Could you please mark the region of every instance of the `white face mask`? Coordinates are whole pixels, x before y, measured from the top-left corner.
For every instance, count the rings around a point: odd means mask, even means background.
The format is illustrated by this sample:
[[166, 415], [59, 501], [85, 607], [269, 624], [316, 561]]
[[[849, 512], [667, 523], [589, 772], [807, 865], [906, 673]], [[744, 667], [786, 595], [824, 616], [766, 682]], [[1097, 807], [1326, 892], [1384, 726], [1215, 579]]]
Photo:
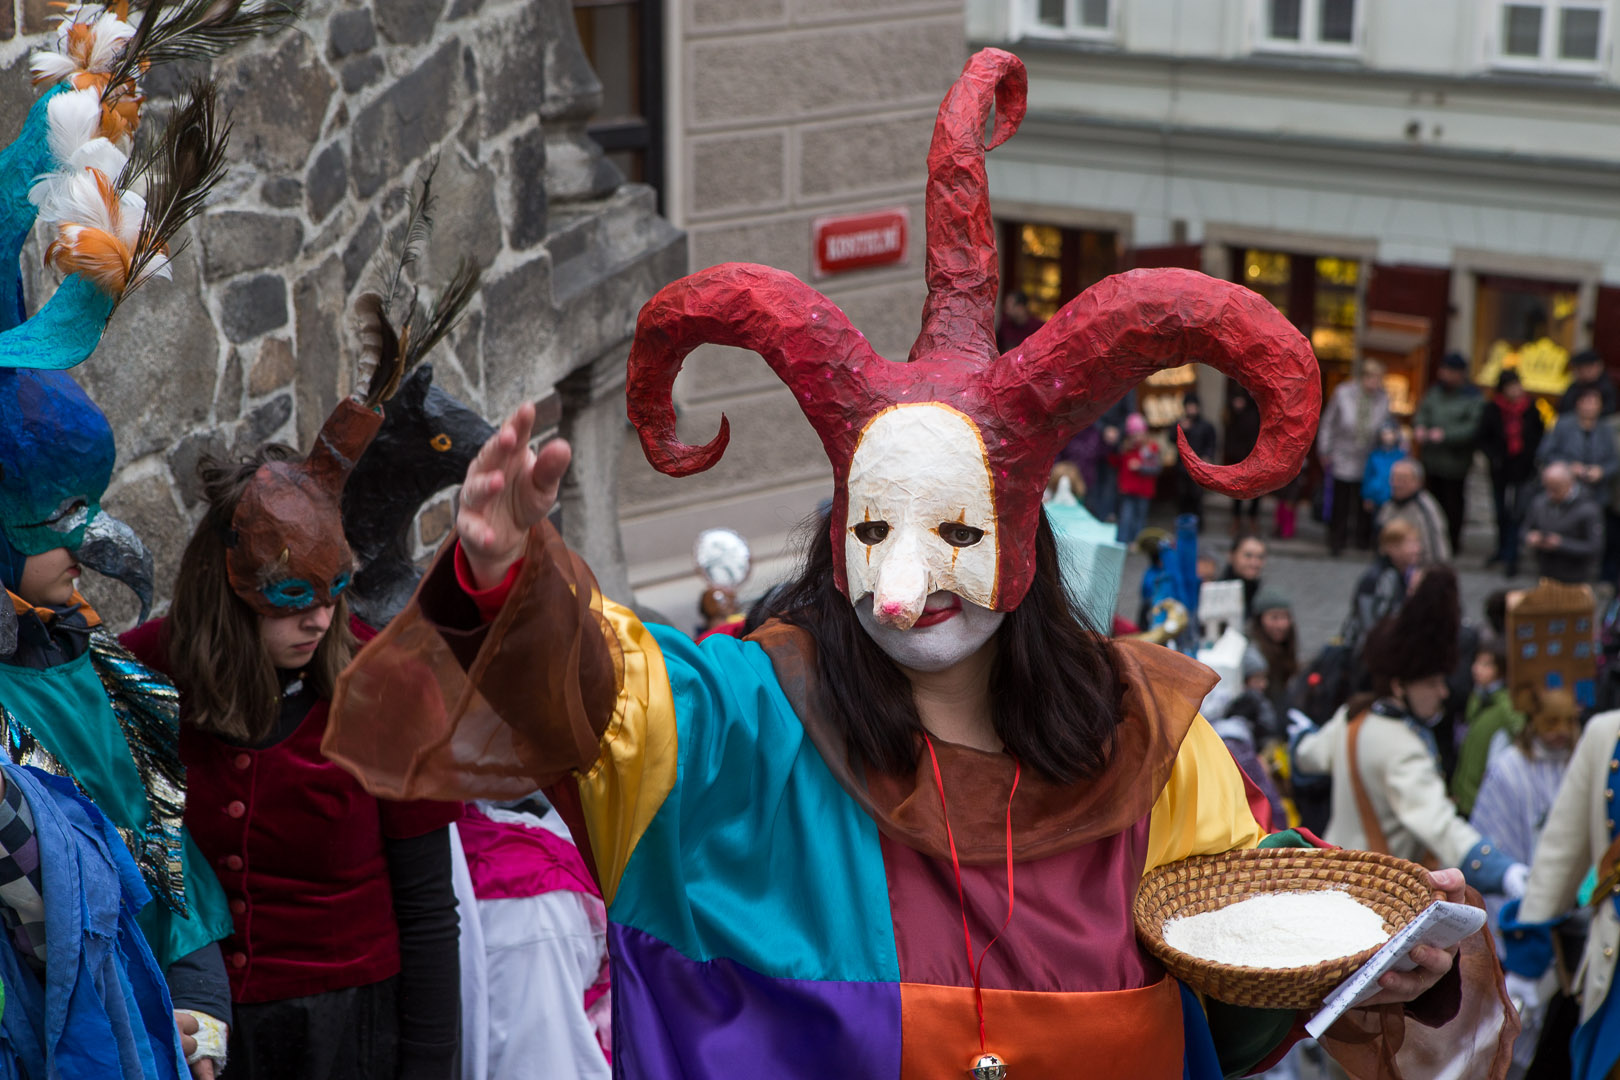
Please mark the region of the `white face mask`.
[[973, 655], [991, 638], [1002, 623], [1006, 613], [992, 611], [945, 591], [938, 591], [927, 597], [924, 614], [910, 629], [899, 629], [881, 622], [874, 614], [874, 596], [868, 595], [855, 604], [858, 620], [872, 639], [897, 665], [913, 671], [932, 673], [945, 670]]
[[988, 461], [978, 429], [964, 414], [940, 403], [898, 405], [876, 416], [866, 428], [852, 456], [847, 484], [846, 572], [851, 602], [872, 596], [868, 609], [881, 625], [904, 632], [920, 619], [932, 593], [949, 592], [985, 612], [994, 602], [997, 565], [997, 531]]

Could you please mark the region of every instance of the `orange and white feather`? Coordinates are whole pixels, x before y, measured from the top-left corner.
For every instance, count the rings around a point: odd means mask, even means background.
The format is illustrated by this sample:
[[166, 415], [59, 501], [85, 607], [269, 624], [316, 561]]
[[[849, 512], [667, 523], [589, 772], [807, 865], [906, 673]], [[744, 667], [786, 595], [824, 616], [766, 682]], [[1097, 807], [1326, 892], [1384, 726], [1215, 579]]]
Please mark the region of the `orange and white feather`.
[[[84, 168], [53, 185], [52, 199], [40, 214], [55, 228], [55, 237], [45, 252], [45, 262], [64, 275], [77, 273], [89, 279], [110, 296], [119, 296], [132, 285], [130, 271], [134, 252], [139, 241], [146, 209], [144, 200], [134, 192], [118, 192], [111, 178], [95, 168]], [[168, 260], [160, 256], [151, 262], [141, 278], [169, 277]]]
[[53, 38], [53, 48], [36, 50], [30, 56], [31, 75], [36, 86], [52, 86], [69, 79], [82, 88], [88, 82], [80, 76], [104, 76], [110, 72], [136, 31], [134, 26], [100, 4], [70, 4], [63, 11]]

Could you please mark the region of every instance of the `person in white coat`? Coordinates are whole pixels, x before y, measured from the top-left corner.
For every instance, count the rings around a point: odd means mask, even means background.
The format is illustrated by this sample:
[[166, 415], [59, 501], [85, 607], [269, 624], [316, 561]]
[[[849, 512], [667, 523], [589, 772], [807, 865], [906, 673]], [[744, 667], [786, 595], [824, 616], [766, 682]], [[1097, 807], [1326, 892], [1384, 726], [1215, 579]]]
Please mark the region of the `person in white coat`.
[[1455, 667], [1460, 616], [1456, 577], [1448, 567], [1429, 570], [1402, 608], [1369, 631], [1363, 655], [1377, 697], [1365, 707], [1342, 707], [1324, 727], [1297, 734], [1292, 755], [1296, 772], [1333, 776], [1331, 814], [1323, 839], [1339, 847], [1382, 852], [1418, 862], [1432, 856], [1441, 865], [1460, 866], [1468, 883], [1483, 893], [1506, 891], [1517, 896], [1527, 870], [1501, 853], [1459, 814], [1447, 795], [1431, 726], [1440, 718], [1447, 695], [1446, 677]]
[[1585, 953], [1575, 974], [1580, 1006], [1580, 1025], [1571, 1043], [1574, 1080], [1600, 1080], [1620, 1065], [1620, 1004], [1610, 992], [1616, 975], [1616, 955], [1620, 945], [1620, 901], [1614, 892], [1617, 824], [1620, 820], [1620, 804], [1616, 800], [1620, 766], [1620, 710], [1592, 716], [1582, 734], [1537, 846], [1523, 898], [1504, 907], [1500, 917], [1509, 994], [1533, 1008], [1548, 996], [1552, 984], [1553, 928], [1575, 909], [1584, 882], [1595, 867], [1597, 882], [1590, 900], [1592, 912]]

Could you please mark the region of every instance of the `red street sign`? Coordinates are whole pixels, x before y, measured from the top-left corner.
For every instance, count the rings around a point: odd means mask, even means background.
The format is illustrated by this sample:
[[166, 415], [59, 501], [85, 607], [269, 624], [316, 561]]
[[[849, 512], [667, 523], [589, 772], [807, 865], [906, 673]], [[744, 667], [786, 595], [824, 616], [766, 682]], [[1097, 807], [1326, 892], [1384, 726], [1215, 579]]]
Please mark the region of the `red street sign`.
[[856, 270], [903, 263], [906, 259], [909, 224], [909, 209], [905, 206], [851, 215], [828, 216], [815, 219], [812, 224], [815, 276], [820, 277]]

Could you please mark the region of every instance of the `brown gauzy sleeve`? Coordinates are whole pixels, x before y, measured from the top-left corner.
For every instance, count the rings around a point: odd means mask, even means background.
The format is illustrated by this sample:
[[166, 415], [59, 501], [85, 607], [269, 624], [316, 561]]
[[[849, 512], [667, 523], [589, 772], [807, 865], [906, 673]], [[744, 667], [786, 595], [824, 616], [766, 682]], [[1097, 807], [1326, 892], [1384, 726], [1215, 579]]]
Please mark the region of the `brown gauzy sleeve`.
[[504, 605], [492, 623], [480, 624], [477, 608], [455, 579], [455, 534], [444, 544], [408, 607], [357, 655], [338, 680], [322, 748], [326, 756], [356, 776], [370, 793], [387, 799], [518, 799], [596, 762], [601, 735], [613, 715], [624, 668], [617, 641], [602, 614], [602, 600], [592, 573], [547, 522], [530, 531], [521, 568]]
[[[1353, 1080], [1429, 1080], [1437, 1076], [1469, 1077], [1473, 1080], [1503, 1080], [1511, 1066], [1513, 1045], [1520, 1027], [1518, 1014], [1506, 994], [1491, 932], [1486, 927], [1461, 943], [1455, 965], [1457, 994], [1445, 1003], [1448, 1015], [1426, 1016], [1425, 997], [1406, 1007], [1395, 1005], [1350, 1010], [1325, 1033], [1320, 1043]], [[1478, 892], [1469, 887], [1466, 901], [1475, 907], [1484, 907]]]

